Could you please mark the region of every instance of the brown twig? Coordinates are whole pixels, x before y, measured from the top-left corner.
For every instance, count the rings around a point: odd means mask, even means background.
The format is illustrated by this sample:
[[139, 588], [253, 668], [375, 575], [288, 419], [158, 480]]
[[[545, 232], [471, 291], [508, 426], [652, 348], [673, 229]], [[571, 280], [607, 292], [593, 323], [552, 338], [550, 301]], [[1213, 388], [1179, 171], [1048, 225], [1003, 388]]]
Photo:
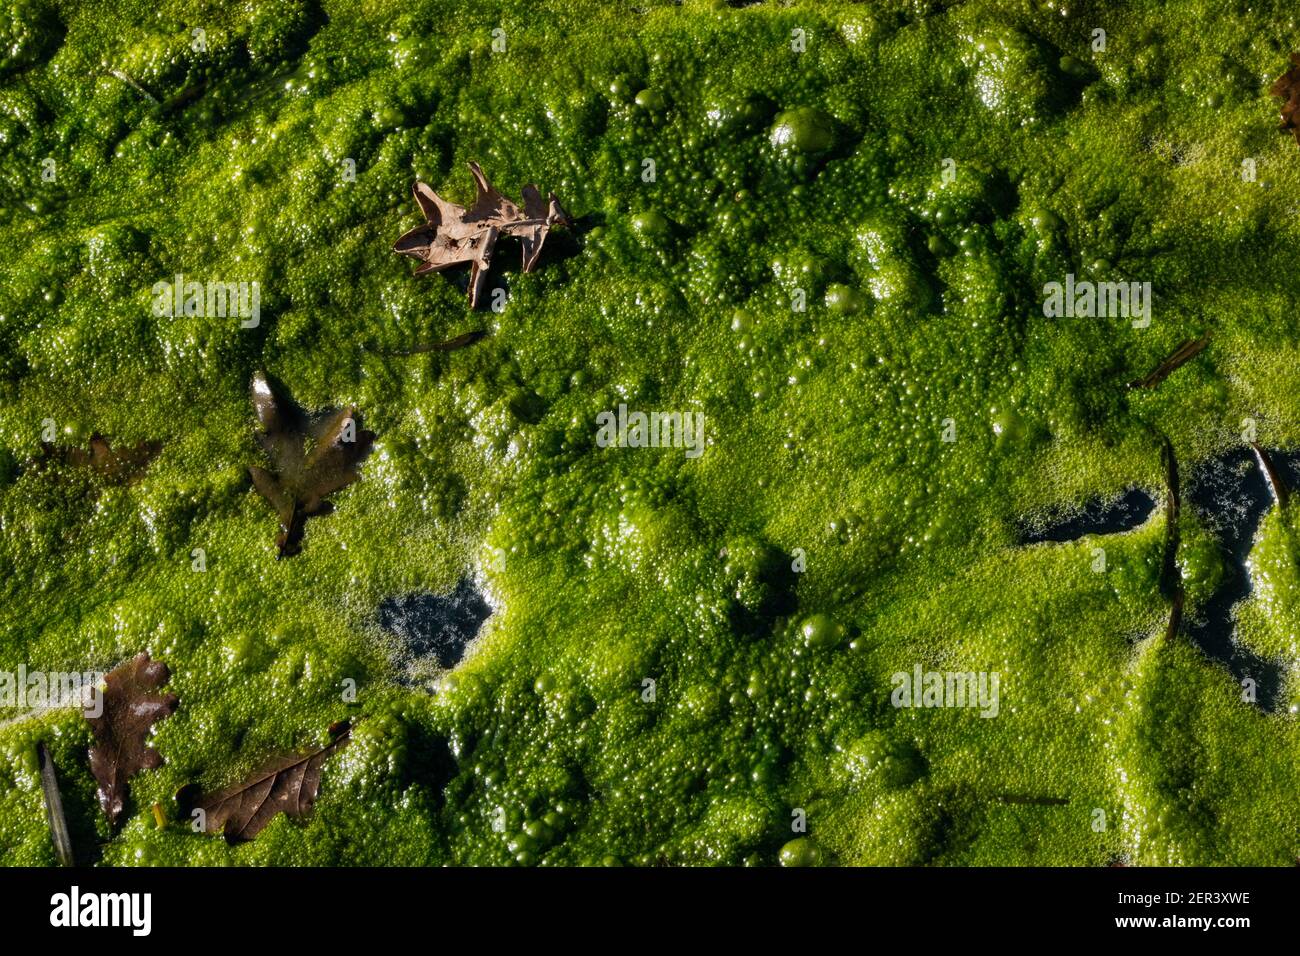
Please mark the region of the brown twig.
[[1177, 567], [1177, 552], [1179, 545], [1180, 498], [1178, 465], [1172, 445], [1168, 438], [1164, 436], [1162, 455], [1165, 461], [1166, 475], [1166, 495], [1167, 503], [1165, 548], [1161, 576], [1161, 590], [1173, 599], [1165, 640], [1172, 640], [1179, 630], [1185, 599], [1185, 592], [1181, 575]]
[[1153, 370], [1144, 377], [1127, 383], [1130, 389], [1150, 389], [1158, 385], [1170, 374], [1201, 352], [1209, 344], [1210, 334], [1208, 332], [1199, 338], [1185, 340]]
[[405, 350], [375, 350], [377, 354], [389, 357], [401, 357], [437, 351], [442, 352], [449, 352], [467, 347], [479, 341], [487, 336], [487, 332], [480, 330], [474, 330], [445, 341], [421, 345]]
[[1251, 442], [1250, 444], [1270, 485], [1271, 489], [1280, 508], [1286, 507], [1289, 496], [1288, 488], [1274, 467], [1272, 462], [1266, 451], [1257, 442]]

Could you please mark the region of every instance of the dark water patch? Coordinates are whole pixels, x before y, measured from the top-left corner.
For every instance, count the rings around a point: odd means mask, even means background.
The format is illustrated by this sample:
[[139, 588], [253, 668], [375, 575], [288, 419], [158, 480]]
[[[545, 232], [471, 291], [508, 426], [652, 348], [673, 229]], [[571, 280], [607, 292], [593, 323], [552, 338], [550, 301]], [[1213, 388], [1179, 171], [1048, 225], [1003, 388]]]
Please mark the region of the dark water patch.
[[468, 644], [478, 633], [483, 623], [492, 614], [492, 608], [471, 580], [464, 578], [450, 594], [415, 593], [387, 598], [378, 606], [379, 626], [397, 637], [415, 662], [433, 661], [440, 668], [454, 667], [462, 658]]
[[1085, 536], [1111, 534], [1132, 530], [1142, 525], [1155, 509], [1156, 501], [1149, 493], [1140, 488], [1131, 488], [1118, 496], [1090, 498], [1081, 509], [1057, 512], [1039, 520], [1024, 522], [1020, 528], [1020, 540], [1022, 544], [1049, 542], [1061, 543], [1077, 540]]
[[[1247, 561], [1262, 519], [1278, 499], [1273, 484], [1252, 447], [1242, 446], [1192, 466], [1182, 483], [1179, 503], [1197, 517], [1218, 542], [1227, 565], [1225, 580], [1206, 602], [1183, 611], [1181, 580], [1170, 581], [1169, 568], [1161, 576], [1163, 594], [1174, 603], [1168, 638], [1182, 632], [1212, 659], [1224, 665], [1239, 683], [1248, 677], [1255, 682], [1256, 704], [1266, 711], [1274, 711], [1280, 702], [1283, 673], [1278, 663], [1260, 657], [1236, 640], [1234, 611], [1251, 593]], [[1138, 487], [1117, 496], [1092, 498], [1080, 509], [1058, 511], [1023, 521], [1019, 527], [1021, 544], [1075, 541], [1087, 535], [1104, 535], [1129, 531], [1142, 525], [1155, 509], [1156, 499]], [[1282, 489], [1300, 489], [1300, 453], [1265, 449], [1265, 454]]]
[[[1234, 608], [1250, 595], [1250, 582], [1246, 563], [1262, 519], [1275, 502], [1274, 491], [1253, 449], [1244, 446], [1199, 464], [1192, 472], [1185, 494], [1188, 506], [1210, 530], [1225, 553], [1228, 566], [1227, 579], [1193, 615], [1184, 619], [1183, 630], [1208, 656], [1226, 665], [1238, 682], [1248, 677], [1255, 681], [1257, 704], [1266, 711], [1276, 710], [1282, 682], [1282, 670], [1278, 664], [1259, 657], [1235, 640]], [[1300, 454], [1266, 451], [1280, 480], [1292, 487], [1300, 474]]]

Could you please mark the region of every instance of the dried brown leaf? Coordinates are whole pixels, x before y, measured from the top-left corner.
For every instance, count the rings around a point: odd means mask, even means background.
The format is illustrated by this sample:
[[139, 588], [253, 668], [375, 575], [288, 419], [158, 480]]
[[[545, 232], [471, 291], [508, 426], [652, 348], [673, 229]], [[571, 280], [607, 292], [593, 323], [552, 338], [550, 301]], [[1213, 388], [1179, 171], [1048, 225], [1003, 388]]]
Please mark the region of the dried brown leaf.
[[1299, 144], [1300, 142], [1300, 52], [1293, 52], [1290, 57], [1290, 65], [1286, 72], [1276, 79], [1269, 89], [1270, 94], [1285, 99], [1281, 109], [1281, 129], [1291, 131]]
[[427, 222], [403, 234], [394, 245], [395, 252], [422, 260], [415, 276], [466, 264], [472, 266], [468, 292], [471, 308], [475, 308], [485, 287], [496, 242], [502, 236], [513, 236], [521, 241], [523, 271], [530, 272], [535, 268], [545, 239], [553, 225], [572, 225], [572, 220], [552, 192], [545, 202], [534, 184], [523, 187], [523, 210], [493, 187], [477, 163], [472, 161], [469, 166], [476, 183], [476, 197], [469, 209], [444, 200], [425, 183], [415, 182], [412, 193]]
[[327, 759], [346, 745], [350, 738], [350, 729], [344, 726], [329, 744], [314, 751], [278, 758], [238, 784], [208, 795], [199, 796], [191, 805], [202, 812], [203, 831], [210, 833], [222, 832], [230, 843], [253, 840], [280, 811], [292, 818], [299, 818], [310, 812], [318, 793], [322, 767]]
[[148, 653], [142, 653], [108, 673], [102, 695], [102, 711], [99, 717], [89, 718], [95, 741], [89, 752], [90, 769], [98, 784], [98, 798], [111, 824], [115, 825], [124, 808], [131, 777], [141, 770], [156, 768], [162, 764], [162, 757], [146, 742], [154, 724], [174, 712], [179, 701], [174, 694], [157, 692], [169, 679], [169, 671], [165, 664], [150, 659]]

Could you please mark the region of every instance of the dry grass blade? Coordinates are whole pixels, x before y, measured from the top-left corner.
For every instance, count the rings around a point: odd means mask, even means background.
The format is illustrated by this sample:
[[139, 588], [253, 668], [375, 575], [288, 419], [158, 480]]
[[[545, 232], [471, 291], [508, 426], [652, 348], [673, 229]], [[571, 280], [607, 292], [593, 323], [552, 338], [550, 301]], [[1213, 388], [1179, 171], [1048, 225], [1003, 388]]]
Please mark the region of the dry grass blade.
[[44, 742], [39, 742], [38, 747], [38, 756], [42, 786], [49, 825], [57, 856], [62, 866], [69, 867], [75, 863], [71, 839], [63, 809], [61, 792], [58, 783], [55, 765]]
[[1185, 601], [1185, 592], [1180, 585], [1174, 596], [1165, 635], [1166, 642], [1172, 641], [1177, 635], [1181, 626], [1181, 620], [1183, 613]]
[[160, 106], [160, 102], [139, 83], [123, 71], [119, 69], [113, 68], [108, 70], [108, 74], [126, 84], [148, 100], [152, 105], [156, 107]]

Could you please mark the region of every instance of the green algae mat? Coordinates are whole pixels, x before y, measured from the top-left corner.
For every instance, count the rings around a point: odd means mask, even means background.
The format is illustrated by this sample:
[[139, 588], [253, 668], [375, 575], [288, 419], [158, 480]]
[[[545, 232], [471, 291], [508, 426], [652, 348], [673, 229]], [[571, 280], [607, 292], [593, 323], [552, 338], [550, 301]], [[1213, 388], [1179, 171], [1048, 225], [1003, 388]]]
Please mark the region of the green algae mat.
[[1300, 24], [1292, 5], [1134, 2], [616, 3], [429, 0], [253, 3], [4, 1], [0, 18], [0, 854], [5, 864], [194, 865], [1291, 865], [1300, 853], [1300, 532], [1287, 487], [1300, 484], [1300, 321], [1296, 320], [1300, 93]]

